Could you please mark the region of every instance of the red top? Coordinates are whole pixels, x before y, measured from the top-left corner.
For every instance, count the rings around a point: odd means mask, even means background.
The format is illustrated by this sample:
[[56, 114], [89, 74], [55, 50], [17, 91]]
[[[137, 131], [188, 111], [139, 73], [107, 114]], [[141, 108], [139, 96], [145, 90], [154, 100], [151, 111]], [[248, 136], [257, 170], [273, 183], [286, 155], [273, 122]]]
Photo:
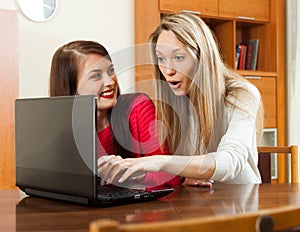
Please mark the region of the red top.
[[[152, 102], [147, 96], [142, 94], [136, 97], [131, 105], [129, 116], [128, 124], [132, 137], [130, 146], [125, 145], [130, 152], [131, 157], [134, 158], [162, 154], [169, 154], [168, 148], [164, 145], [160, 146], [157, 132], [155, 129], [155, 108]], [[164, 186], [174, 187], [181, 184], [180, 177], [164, 172], [152, 172], [147, 173], [144, 179], [139, 183], [148, 186], [146, 187], [151, 189]], [[99, 142], [98, 145], [98, 158], [102, 155], [109, 155], [117, 153], [116, 148], [113, 143], [112, 130], [110, 125], [98, 133]], [[120, 136], [119, 134], [114, 136]]]

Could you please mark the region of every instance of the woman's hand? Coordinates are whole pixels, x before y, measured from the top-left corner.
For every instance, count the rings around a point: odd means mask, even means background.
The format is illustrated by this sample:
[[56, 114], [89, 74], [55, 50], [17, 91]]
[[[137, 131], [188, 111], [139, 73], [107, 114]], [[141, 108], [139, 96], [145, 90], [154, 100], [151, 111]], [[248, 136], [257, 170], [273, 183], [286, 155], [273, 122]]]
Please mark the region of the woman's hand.
[[202, 187], [206, 187], [210, 189], [212, 189], [212, 185], [213, 181], [209, 180], [210, 181], [204, 180], [200, 180], [188, 178], [185, 178], [183, 185], [189, 186]]
[[160, 171], [163, 164], [162, 159], [159, 155], [155, 156], [136, 158], [131, 158], [123, 159], [119, 156], [112, 155], [108, 156], [103, 156], [98, 159], [98, 175], [109, 184], [114, 182], [121, 183], [127, 180], [139, 180], [143, 178], [146, 174], [146, 172], [153, 172]]

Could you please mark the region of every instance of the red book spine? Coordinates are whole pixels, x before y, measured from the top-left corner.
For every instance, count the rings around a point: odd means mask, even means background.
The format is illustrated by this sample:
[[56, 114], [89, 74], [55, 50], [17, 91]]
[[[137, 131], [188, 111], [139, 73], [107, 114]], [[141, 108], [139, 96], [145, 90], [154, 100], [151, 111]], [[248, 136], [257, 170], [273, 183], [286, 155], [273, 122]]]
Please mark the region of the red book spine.
[[245, 69], [247, 70], [251, 70], [252, 59], [253, 49], [253, 45], [250, 41], [248, 44], [247, 42], [247, 49], [246, 56]]

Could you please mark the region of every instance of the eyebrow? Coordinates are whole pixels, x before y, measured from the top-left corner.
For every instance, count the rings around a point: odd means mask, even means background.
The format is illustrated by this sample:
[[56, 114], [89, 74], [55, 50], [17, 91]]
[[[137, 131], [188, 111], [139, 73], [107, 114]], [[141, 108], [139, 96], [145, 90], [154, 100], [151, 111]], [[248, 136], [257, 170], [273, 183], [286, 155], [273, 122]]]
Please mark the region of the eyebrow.
[[100, 72], [102, 72], [102, 70], [100, 69], [94, 69], [92, 70], [88, 73], [88, 74]]
[[[104, 72], [103, 71], [102, 69], [94, 69], [92, 70], [91, 70], [88, 74], [100, 72]], [[113, 65], [115, 64], [112, 64], [107, 68], [109, 69], [115, 66]]]
[[[182, 48], [178, 48], [171, 51], [173, 53], [180, 51], [186, 51]], [[154, 50], [157, 52], [155, 53], [163, 53], [158, 50], [158, 49]]]

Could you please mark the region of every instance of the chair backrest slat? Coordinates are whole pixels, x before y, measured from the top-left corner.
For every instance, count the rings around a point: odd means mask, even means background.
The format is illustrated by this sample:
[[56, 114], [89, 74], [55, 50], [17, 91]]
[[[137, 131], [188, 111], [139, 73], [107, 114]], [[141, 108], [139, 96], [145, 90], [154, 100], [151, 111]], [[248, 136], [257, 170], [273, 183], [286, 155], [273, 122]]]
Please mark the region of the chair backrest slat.
[[176, 232], [182, 231], [187, 232], [194, 232], [199, 231], [212, 232], [216, 231], [221, 232], [225, 231], [238, 232], [242, 231], [245, 232], [261, 231], [265, 232], [282, 231], [296, 231], [295, 228], [299, 229], [300, 223], [300, 206], [289, 206], [266, 210], [261, 210], [242, 214], [219, 216], [203, 217], [188, 219], [181, 221], [174, 220], [168, 221], [156, 222], [146, 223], [148, 222], [138, 223], [122, 224], [116, 221], [107, 219], [101, 219], [90, 222], [89, 232], [171, 232], [169, 231]]
[[[262, 146], [257, 148], [259, 156], [258, 163], [258, 167], [262, 178], [262, 182], [265, 183], [271, 183], [271, 154], [276, 153], [280, 155], [290, 155], [290, 162], [288, 162], [289, 160], [284, 157], [285, 165], [283, 165], [284, 167], [288, 165], [291, 176], [291, 182], [294, 183], [298, 183], [298, 146], [294, 145], [290, 146]], [[286, 182], [288, 182], [289, 177], [285, 177]], [[284, 174], [278, 173], [282, 176]], [[279, 172], [282, 170], [276, 170]]]

